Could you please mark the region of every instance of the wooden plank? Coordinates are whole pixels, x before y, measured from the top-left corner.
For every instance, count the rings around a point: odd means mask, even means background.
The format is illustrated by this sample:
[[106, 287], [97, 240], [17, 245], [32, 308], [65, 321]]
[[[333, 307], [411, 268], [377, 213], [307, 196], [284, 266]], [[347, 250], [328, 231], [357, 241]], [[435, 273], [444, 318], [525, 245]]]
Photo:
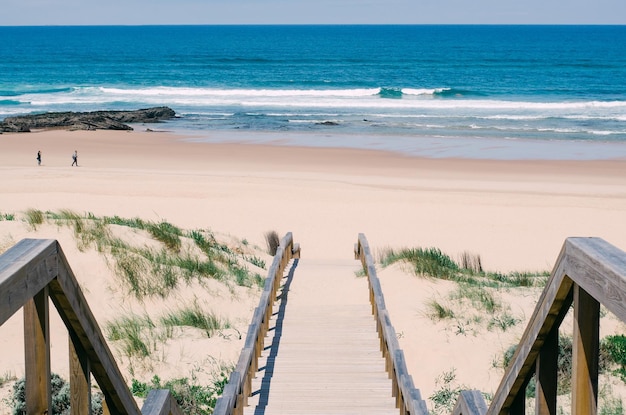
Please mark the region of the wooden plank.
[[539, 415], [556, 415], [557, 405], [557, 374], [558, 366], [559, 344], [558, 327], [555, 327], [551, 333], [546, 338], [543, 346], [536, 361], [536, 376], [535, 413]]
[[568, 265], [567, 274], [572, 279], [588, 293], [622, 321], [626, 323], [626, 253], [605, 241], [599, 238], [568, 238], [566, 242], [568, 255]]
[[626, 323], [626, 253], [609, 244], [600, 238], [568, 238], [563, 246], [551, 276], [533, 314], [510, 366], [505, 374], [488, 410], [489, 414], [507, 413], [512, 402], [520, 391], [523, 381], [532, 370], [536, 358], [545, 338], [555, 325], [560, 324], [560, 318], [571, 297], [571, 288], [574, 281], [593, 297], [597, 299], [619, 318]]
[[91, 377], [89, 361], [87, 355], [79, 342], [72, 340], [72, 335], [68, 335], [69, 351], [70, 381], [70, 401], [71, 415], [91, 414]]
[[30, 239], [24, 239], [0, 256], [0, 295], [2, 299], [0, 303], [0, 325], [4, 324], [12, 315], [46, 286], [57, 274], [56, 241], [52, 240]]
[[483, 395], [480, 391], [472, 390], [463, 390], [460, 394], [456, 404], [451, 415], [485, 415], [487, 408]]
[[160, 389], [158, 390], [154, 389], [149, 392], [141, 411], [142, 415], [183, 415], [176, 401], [169, 390], [165, 389]]
[[76, 279], [68, 264], [62, 249], [58, 246], [59, 276], [50, 283], [50, 297], [53, 301], [61, 317], [68, 329], [73, 331], [75, 340], [82, 346], [91, 364], [91, 371], [106, 398], [109, 410], [113, 415], [122, 414], [139, 415], [139, 409], [117, 365], [102, 333], [87, 303]]
[[599, 343], [599, 322], [600, 304], [595, 299], [577, 284], [574, 288], [574, 320], [572, 377], [572, 415], [597, 415], [598, 379]]
[[[519, 394], [522, 398], [525, 394], [525, 387], [527, 380], [534, 370], [534, 363], [545, 338], [558, 324], [562, 309], [569, 306], [570, 293], [573, 282], [565, 276], [567, 251], [567, 244], [564, 244], [558, 258], [554, 269], [540, 297], [518, 346], [496, 392], [487, 412], [488, 415], [504, 414], [518, 412], [513, 406]], [[516, 405], [522, 405], [523, 398], [517, 400]]]
[[24, 336], [25, 358], [25, 384], [26, 414], [31, 415], [48, 413], [51, 408], [51, 385], [49, 321], [48, 289], [45, 287], [24, 305]]

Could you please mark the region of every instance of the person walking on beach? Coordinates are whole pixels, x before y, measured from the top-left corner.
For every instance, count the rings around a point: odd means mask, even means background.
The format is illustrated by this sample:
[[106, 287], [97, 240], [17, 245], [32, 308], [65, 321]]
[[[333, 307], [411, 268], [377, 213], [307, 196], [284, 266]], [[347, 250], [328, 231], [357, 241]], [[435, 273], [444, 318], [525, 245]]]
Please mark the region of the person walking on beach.
[[73, 162], [71, 166], [72, 166], [76, 165], [78, 168], [77, 159], [77, 151], [75, 150], [72, 156]]
[[42, 159], [41, 155], [41, 151], [38, 151], [36, 158], [39, 166], [41, 165], [41, 159]]

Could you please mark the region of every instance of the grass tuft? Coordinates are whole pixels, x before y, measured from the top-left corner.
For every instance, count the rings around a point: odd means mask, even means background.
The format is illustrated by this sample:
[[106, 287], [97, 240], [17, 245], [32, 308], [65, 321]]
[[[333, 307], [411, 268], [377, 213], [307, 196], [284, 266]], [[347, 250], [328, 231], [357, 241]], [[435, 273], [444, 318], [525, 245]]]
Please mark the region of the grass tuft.
[[25, 213], [27, 223], [35, 229], [40, 225], [43, 224], [44, 218], [44, 214], [41, 210], [35, 209], [28, 209]]
[[196, 302], [193, 307], [188, 307], [180, 309], [174, 312], [171, 312], [160, 318], [161, 323], [168, 328], [185, 326], [197, 328], [203, 330], [209, 338], [217, 331], [230, 328], [231, 324], [227, 321], [221, 319], [213, 313], [205, 313]]
[[107, 338], [112, 341], [116, 341], [121, 342], [122, 349], [127, 357], [136, 357], [143, 358], [148, 357], [151, 353], [146, 338], [143, 334], [144, 329], [152, 329], [156, 326], [148, 316], [142, 316], [132, 315], [119, 318], [106, 324]]
[[428, 310], [429, 310], [428, 314], [431, 318], [435, 320], [450, 319], [455, 317], [454, 311], [450, 308], [444, 305], [433, 299], [427, 303]]

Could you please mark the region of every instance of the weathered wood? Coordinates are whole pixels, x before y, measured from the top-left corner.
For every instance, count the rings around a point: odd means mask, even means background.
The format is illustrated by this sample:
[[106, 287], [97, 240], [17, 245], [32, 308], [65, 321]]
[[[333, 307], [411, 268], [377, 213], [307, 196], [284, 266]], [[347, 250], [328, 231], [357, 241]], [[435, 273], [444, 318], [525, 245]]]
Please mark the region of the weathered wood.
[[269, 323], [286, 266], [296, 254], [299, 259], [300, 251], [299, 245], [294, 249], [292, 232], [288, 232], [281, 240], [268, 272], [263, 291], [259, 301], [259, 306], [255, 308], [250, 325], [248, 329], [243, 349], [235, 369], [231, 375], [222, 395], [218, 400], [213, 414], [220, 415], [243, 414], [243, 408], [247, 403], [247, 399], [251, 392], [251, 380], [258, 368], [258, 360], [264, 347], [264, 340], [269, 328]]
[[69, 330], [73, 331], [75, 341], [81, 344], [91, 363], [91, 371], [106, 398], [109, 409], [112, 414], [140, 414], [139, 409], [125, 382], [102, 333], [87, 303], [76, 279], [68, 264], [60, 246], [58, 248], [59, 272], [59, 277], [50, 282], [50, 297], [53, 301], [62, 319]]
[[48, 289], [45, 287], [24, 305], [24, 336], [25, 358], [25, 382], [26, 415], [37, 415], [47, 413], [51, 408], [51, 385], [49, 321]]
[[546, 338], [538, 356], [536, 362], [536, 372], [535, 413], [539, 415], [556, 415], [557, 405], [557, 375], [558, 365], [559, 343], [558, 327], [555, 327], [551, 333]]
[[56, 241], [51, 240], [23, 239], [0, 256], [0, 293], [2, 297], [0, 304], [0, 325], [4, 324], [7, 320], [29, 300], [42, 290], [57, 274]]
[[479, 391], [473, 390], [464, 391], [462, 390], [451, 415], [485, 415], [487, 408], [483, 395]]
[[[520, 342], [487, 411], [488, 415], [505, 414], [519, 411], [512, 406], [518, 395], [525, 396], [524, 389], [528, 378], [533, 373], [535, 360], [547, 335], [558, 325], [562, 308], [569, 305], [568, 300], [573, 282], [565, 276], [566, 259], [567, 253], [564, 245], [551, 275], [531, 317]], [[523, 405], [519, 401], [516, 405]]]
[[71, 415], [91, 414], [91, 376], [89, 362], [88, 358], [81, 344], [72, 340], [72, 335], [68, 336], [70, 375], [70, 383]]
[[141, 411], [142, 415], [182, 415], [178, 405], [175, 400], [170, 391], [166, 389], [162, 389], [158, 390], [151, 390], [147, 396]]
[[409, 379], [403, 353], [399, 346], [396, 334], [387, 311], [382, 290], [369, 244], [365, 235], [361, 233], [355, 246], [355, 258], [360, 259], [364, 270], [367, 274], [370, 299], [372, 309], [380, 339], [380, 345], [381, 351], [386, 360], [385, 365], [393, 384], [392, 389], [392, 396], [397, 397], [397, 405], [402, 413], [407, 412], [415, 414], [427, 414], [426, 405], [421, 399], [413, 400], [421, 395], [412, 383], [407, 383], [405, 379]]
[[567, 275], [572, 279], [588, 293], [622, 321], [626, 323], [626, 253], [605, 241], [599, 238], [568, 238], [565, 243], [567, 247], [568, 259]]
[[[507, 414], [517, 412], [513, 407], [513, 402], [523, 395], [523, 385], [534, 367], [534, 362], [543, 346], [546, 338], [553, 329], [559, 326], [571, 302], [574, 283], [598, 302], [602, 304], [624, 322], [626, 322], [626, 253], [598, 238], [568, 238], [564, 244], [551, 276], [532, 316], [510, 365], [505, 374], [488, 410], [488, 414]], [[593, 350], [592, 356], [581, 357], [578, 363], [584, 367], [583, 371], [594, 370], [589, 365], [597, 365], [593, 360], [598, 358], [595, 343], [594, 330], [598, 330], [598, 322], [585, 320], [583, 326], [578, 326], [577, 330], [583, 328], [587, 334], [581, 337], [579, 347], [584, 348], [586, 354]], [[594, 405], [597, 398], [597, 373], [590, 372], [581, 379], [574, 380], [582, 383], [577, 393], [581, 405], [585, 407], [579, 413], [589, 414], [587, 405]], [[590, 303], [585, 306], [595, 320], [595, 306]], [[591, 329], [590, 324], [596, 327]]]
[[572, 376], [572, 415], [597, 415], [599, 336], [600, 303], [577, 284], [574, 288], [574, 322]]

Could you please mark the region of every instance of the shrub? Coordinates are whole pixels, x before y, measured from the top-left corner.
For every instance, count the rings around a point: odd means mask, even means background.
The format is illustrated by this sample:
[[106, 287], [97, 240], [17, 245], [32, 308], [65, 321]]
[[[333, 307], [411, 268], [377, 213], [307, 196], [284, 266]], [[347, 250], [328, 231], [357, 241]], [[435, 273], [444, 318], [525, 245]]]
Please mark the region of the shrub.
[[189, 415], [208, 415], [212, 414], [214, 408], [218, 397], [222, 394], [224, 388], [228, 381], [228, 374], [232, 369], [224, 367], [214, 379], [212, 384], [207, 386], [199, 385], [194, 379], [184, 378], [172, 379], [163, 383], [157, 375], [153, 377], [150, 384], [144, 383], [134, 379], [132, 380], [131, 391], [135, 396], [142, 397], [146, 397], [150, 389], [169, 389], [184, 414]]
[[[51, 377], [52, 408], [51, 414], [69, 415], [70, 411], [70, 384], [56, 374], [52, 372]], [[13, 409], [13, 415], [26, 415], [25, 378], [22, 378], [13, 385], [12, 395], [10, 399], [10, 404]], [[102, 393], [96, 393], [92, 395], [92, 414], [99, 415], [103, 414], [102, 407]]]

